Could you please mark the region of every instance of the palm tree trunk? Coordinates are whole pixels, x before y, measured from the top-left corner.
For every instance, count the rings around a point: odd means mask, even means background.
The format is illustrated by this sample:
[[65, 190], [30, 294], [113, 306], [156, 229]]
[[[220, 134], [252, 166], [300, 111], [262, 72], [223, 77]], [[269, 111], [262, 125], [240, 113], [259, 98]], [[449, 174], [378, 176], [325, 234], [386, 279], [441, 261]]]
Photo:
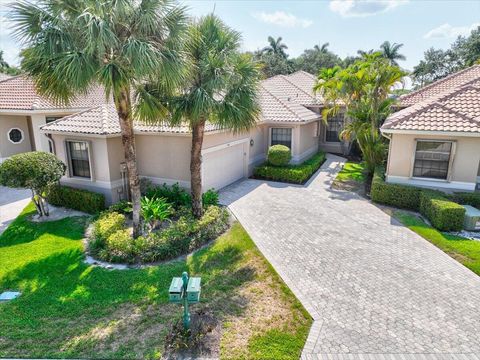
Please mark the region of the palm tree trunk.
[[116, 108], [120, 123], [122, 140], [124, 150], [125, 160], [127, 168], [130, 192], [133, 210], [133, 237], [136, 238], [141, 234], [140, 211], [140, 201], [141, 197], [140, 188], [140, 184], [136, 161], [135, 138], [134, 136], [133, 121], [131, 110], [131, 105], [129, 89], [121, 89], [118, 96], [114, 96]]
[[203, 142], [204, 130], [205, 124], [205, 120], [201, 120], [193, 127], [192, 132], [191, 162], [190, 164], [191, 178], [192, 211], [194, 216], [197, 218], [201, 217], [203, 213], [202, 194], [202, 180], [201, 175], [202, 157], [201, 153]]

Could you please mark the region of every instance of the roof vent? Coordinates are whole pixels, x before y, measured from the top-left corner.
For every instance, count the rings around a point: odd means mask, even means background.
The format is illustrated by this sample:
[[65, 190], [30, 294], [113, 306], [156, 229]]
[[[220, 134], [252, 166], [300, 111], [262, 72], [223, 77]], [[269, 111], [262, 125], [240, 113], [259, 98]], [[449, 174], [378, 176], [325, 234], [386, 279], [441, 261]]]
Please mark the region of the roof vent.
[[287, 101], [290, 101], [292, 99], [289, 97], [288, 96]]

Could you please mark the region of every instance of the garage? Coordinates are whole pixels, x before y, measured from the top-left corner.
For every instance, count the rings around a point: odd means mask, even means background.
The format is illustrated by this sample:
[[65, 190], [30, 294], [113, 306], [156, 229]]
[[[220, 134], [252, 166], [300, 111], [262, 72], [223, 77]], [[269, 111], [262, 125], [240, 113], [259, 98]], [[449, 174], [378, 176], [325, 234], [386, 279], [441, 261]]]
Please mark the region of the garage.
[[247, 143], [248, 139], [244, 139], [242, 140], [202, 150], [203, 160], [203, 164], [202, 168], [203, 176], [203, 183], [204, 191], [211, 188], [220, 189], [246, 176]]

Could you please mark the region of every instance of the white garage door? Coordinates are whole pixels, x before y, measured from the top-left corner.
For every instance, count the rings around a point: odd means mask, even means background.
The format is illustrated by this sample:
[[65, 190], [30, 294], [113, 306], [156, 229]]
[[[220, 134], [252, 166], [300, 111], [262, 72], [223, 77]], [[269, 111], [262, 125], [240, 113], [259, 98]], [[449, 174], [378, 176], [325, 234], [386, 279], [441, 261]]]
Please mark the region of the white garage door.
[[211, 188], [220, 189], [244, 177], [245, 177], [245, 165], [244, 144], [242, 143], [203, 154], [203, 178], [204, 190], [207, 190]]

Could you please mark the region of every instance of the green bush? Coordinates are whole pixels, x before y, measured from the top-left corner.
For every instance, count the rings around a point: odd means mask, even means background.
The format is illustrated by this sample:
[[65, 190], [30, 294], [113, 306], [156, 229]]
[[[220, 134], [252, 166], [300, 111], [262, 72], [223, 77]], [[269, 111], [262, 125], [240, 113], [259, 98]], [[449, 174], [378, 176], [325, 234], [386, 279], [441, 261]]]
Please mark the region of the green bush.
[[48, 188], [46, 195], [47, 201], [51, 204], [57, 206], [61, 206], [92, 214], [98, 213], [105, 209], [105, 199], [104, 195], [86, 190], [78, 189], [60, 185], [53, 185]]
[[122, 262], [126, 260], [134, 257], [136, 252], [135, 247], [135, 242], [131, 235], [129, 230], [125, 229], [123, 230], [119, 230], [115, 232], [108, 237], [106, 241], [106, 248], [99, 253], [104, 260], [112, 262]]
[[446, 198], [444, 194], [438, 191], [422, 190], [420, 196], [420, 211], [431, 223], [434, 227], [441, 231], [460, 231], [463, 227], [465, 213], [465, 209], [460, 205]]
[[281, 167], [279, 166], [273, 166], [266, 164], [259, 166], [254, 169], [254, 177], [269, 180], [300, 184], [305, 183], [320, 167], [326, 159], [325, 153], [320, 152], [315, 155], [301, 164], [297, 165], [289, 165]]
[[116, 212], [103, 212], [100, 216], [92, 225], [93, 229], [90, 235], [88, 244], [89, 250], [92, 255], [97, 255], [99, 251], [105, 247], [105, 243], [108, 238], [114, 233], [125, 228], [125, 216]]
[[480, 193], [476, 192], [457, 192], [459, 193], [455, 193], [451, 196], [452, 200], [460, 204], [465, 205], [469, 205], [474, 207], [478, 209], [480, 209]]
[[122, 200], [112, 205], [108, 208], [108, 211], [122, 213], [120, 214], [130, 215], [133, 211], [133, 206], [131, 202], [126, 200]]
[[384, 167], [377, 167], [373, 176], [371, 190], [370, 194], [371, 198], [374, 202], [396, 207], [406, 209], [417, 211], [419, 210], [420, 198], [421, 189], [417, 187], [395, 184], [386, 183], [384, 179]]
[[[164, 184], [160, 186], [151, 185], [145, 192], [145, 196], [149, 198], [164, 198], [176, 209], [183, 207], [187, 207], [191, 205], [191, 196], [189, 192], [185, 189], [180, 187], [178, 183], [171, 186]], [[203, 206], [207, 207], [211, 205], [218, 205], [218, 193], [215, 189], [211, 189], [207, 191], [202, 195]]]
[[149, 198], [146, 196], [141, 197], [141, 213], [143, 218], [149, 225], [151, 230], [155, 228], [162, 222], [170, 218], [174, 212], [173, 208], [170, 203], [169, 204], [165, 198]]
[[[116, 226], [102, 226], [109, 231], [103, 231], [101, 236], [109, 235], [102, 243], [97, 240], [98, 236], [91, 236], [88, 242], [96, 244], [96, 254], [101, 260], [116, 262], [139, 263], [147, 263], [172, 259], [193, 251], [221, 234], [227, 229], [229, 221], [227, 209], [212, 205], [207, 208], [203, 216], [199, 219], [195, 219], [190, 211], [184, 207], [179, 210], [180, 217], [167, 228], [163, 230], [149, 233], [134, 240], [128, 231], [122, 229], [124, 225], [119, 229], [120, 221], [111, 221]], [[111, 218], [118, 218], [118, 215], [123, 216], [118, 213]]]
[[273, 145], [268, 149], [267, 160], [269, 165], [276, 166], [285, 166], [290, 162], [291, 158], [291, 151], [287, 146], [281, 145]]
[[209, 189], [209, 190], [204, 193], [203, 192], [202, 199], [203, 205], [204, 207], [208, 207], [212, 205], [216, 206], [217, 205], [218, 205], [219, 200], [219, 196], [218, 192], [213, 189]]

